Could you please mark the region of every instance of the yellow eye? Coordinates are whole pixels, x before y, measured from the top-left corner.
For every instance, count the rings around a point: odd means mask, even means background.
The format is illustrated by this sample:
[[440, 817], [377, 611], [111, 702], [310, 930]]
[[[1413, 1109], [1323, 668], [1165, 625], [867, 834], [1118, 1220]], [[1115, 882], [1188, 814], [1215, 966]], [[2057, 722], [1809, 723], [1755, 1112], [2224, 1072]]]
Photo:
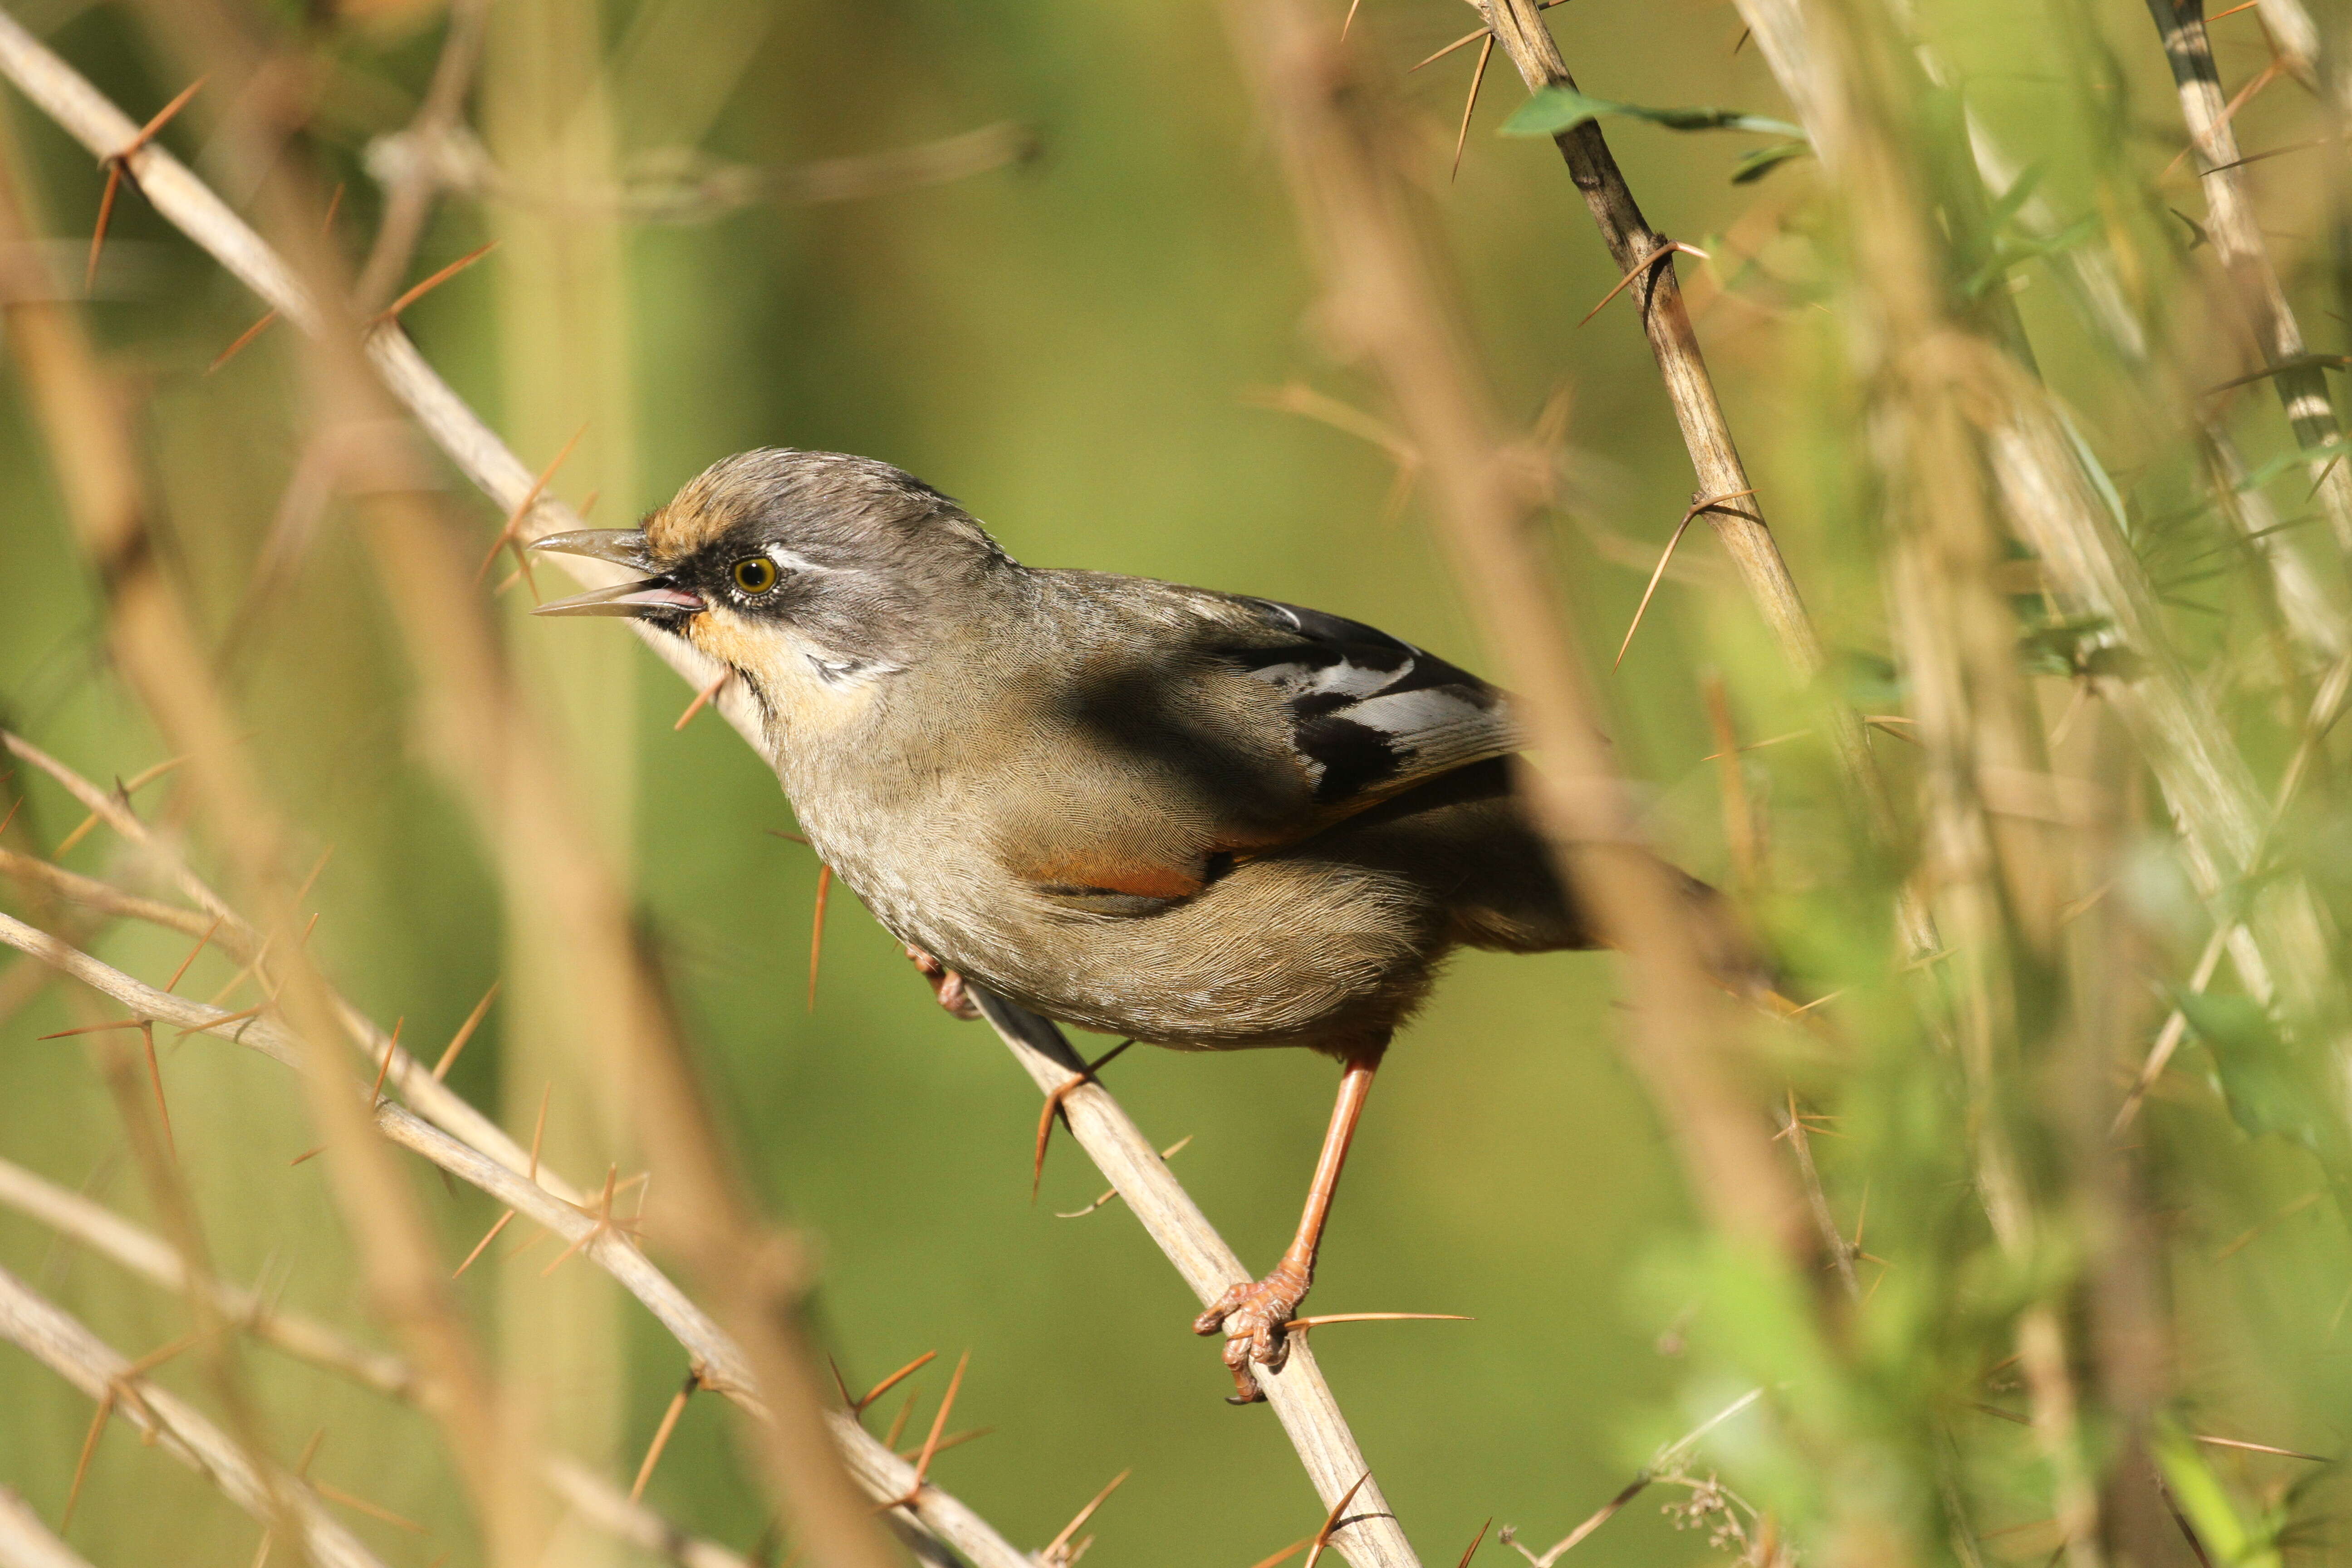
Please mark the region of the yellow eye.
[[763, 594], [774, 586], [779, 577], [778, 569], [772, 561], [764, 556], [754, 556], [737, 561], [730, 571], [736, 586], [746, 594], [754, 595]]

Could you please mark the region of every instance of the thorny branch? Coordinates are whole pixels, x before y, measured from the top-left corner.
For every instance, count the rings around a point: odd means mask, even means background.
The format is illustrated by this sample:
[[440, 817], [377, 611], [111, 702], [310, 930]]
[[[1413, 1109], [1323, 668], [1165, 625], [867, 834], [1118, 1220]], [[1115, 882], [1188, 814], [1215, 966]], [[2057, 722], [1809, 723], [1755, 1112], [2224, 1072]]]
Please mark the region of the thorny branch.
[[[1098, 1085], [1071, 1094], [1066, 1106], [1076, 1135], [1204, 1301], [1249, 1275], [1171, 1175], [1150, 1142]], [[577, 516], [552, 497], [532, 495], [535, 476], [443, 381], [394, 321], [369, 329], [364, 346], [374, 371], [434, 442], [503, 510], [529, 505], [524, 538], [579, 525]], [[328, 317], [276, 252], [167, 151], [150, 144], [129, 162], [152, 205], [308, 334], [325, 332]], [[100, 154], [127, 143], [136, 128], [79, 74], [0, 11], [0, 70], [72, 135]], [[1301, 1344], [1281, 1374], [1265, 1380], [1270, 1400], [1326, 1500], [1366, 1471], [1358, 1448], [1313, 1359]], [[1043, 1089], [1060, 1085], [1077, 1058], [1050, 1024], [1008, 1008], [991, 1021]], [[926, 1488], [918, 1512], [938, 1512], [961, 1532], [942, 1536], [983, 1562], [1009, 1549], [972, 1515]], [[674, 638], [647, 638], [650, 647], [699, 691], [722, 672]], [[1384, 1512], [1334, 1538], [1344, 1553], [1352, 1537], [1389, 1532], [1397, 1543], [1389, 1555], [1361, 1558], [1361, 1568], [1392, 1568], [1413, 1561], [1391, 1519]], [[856, 1446], [872, 1438], [835, 1430], [851, 1443], [851, 1463], [874, 1496], [901, 1496], [910, 1474], [877, 1489], [871, 1479], [882, 1470], [904, 1471], [893, 1457], [885, 1468]], [[751, 741], [758, 721], [738, 683], [730, 682], [711, 704]], [[606, 584], [619, 569], [566, 557], [590, 586]], [[500, 1164], [498, 1182], [520, 1188], [520, 1169]], [[608, 1234], [589, 1250], [608, 1257], [616, 1242]], [[738, 1389], [750, 1386], [730, 1347]]]
[[[414, 1404], [434, 1396], [431, 1389], [402, 1358], [360, 1346], [331, 1327], [267, 1302], [257, 1293], [212, 1281], [215, 1302], [223, 1317], [248, 1334], [287, 1353], [393, 1398]], [[169, 1245], [84, 1195], [65, 1189], [0, 1159], [0, 1201], [169, 1291], [184, 1289], [189, 1277], [184, 1261]], [[697, 1540], [640, 1504], [582, 1463], [552, 1453], [541, 1460], [540, 1469], [549, 1489], [597, 1528], [638, 1546], [663, 1552], [691, 1568], [742, 1568], [745, 1560], [715, 1543]]]
[[[1675, 243], [1651, 227], [1619, 167], [1598, 121], [1589, 120], [1554, 138], [1621, 273], [1632, 280], [1635, 304], [1686, 446], [1697, 483], [1695, 498], [1725, 498], [1706, 507], [1706, 514], [1800, 682], [1814, 682], [1825, 668], [1822, 646], [1739, 456], [1681, 293], [1674, 261]], [[1471, 0], [1514, 63], [1529, 91], [1576, 84], [1534, 0]], [[1865, 818], [1883, 840], [1892, 839], [1895, 821], [1889, 796], [1859, 713], [1841, 700], [1831, 699], [1828, 710], [1834, 746]], [[1933, 951], [1933, 932], [1917, 911], [1906, 909], [1906, 927], [1915, 950]]]
[[[531, 1180], [433, 1126], [388, 1098], [373, 1105], [372, 1118], [379, 1132], [577, 1247], [578, 1255], [604, 1270], [641, 1302], [687, 1350], [705, 1386], [764, 1418], [750, 1362], [731, 1338], [618, 1230], [600, 1224], [586, 1204], [562, 1199], [540, 1180]], [[0, 942], [16, 948], [121, 1003], [133, 1014], [196, 1033], [217, 1034], [298, 1071], [304, 1070], [300, 1047], [269, 1014], [247, 1016], [155, 989], [5, 914], [0, 914]], [[932, 1532], [968, 1554], [979, 1568], [1028, 1568], [1027, 1560], [961, 1503], [928, 1486], [910, 1510]], [[844, 1415], [827, 1420], [856, 1479], [876, 1499], [906, 1496], [913, 1480], [912, 1468]], [[366, 1099], [368, 1085], [353, 1076], [343, 1080], [355, 1098]], [[369, 1374], [398, 1381], [386, 1363], [376, 1363]], [[302, 1353], [326, 1354], [318, 1342], [306, 1342]], [[347, 1363], [341, 1369], [360, 1376], [360, 1365]]]

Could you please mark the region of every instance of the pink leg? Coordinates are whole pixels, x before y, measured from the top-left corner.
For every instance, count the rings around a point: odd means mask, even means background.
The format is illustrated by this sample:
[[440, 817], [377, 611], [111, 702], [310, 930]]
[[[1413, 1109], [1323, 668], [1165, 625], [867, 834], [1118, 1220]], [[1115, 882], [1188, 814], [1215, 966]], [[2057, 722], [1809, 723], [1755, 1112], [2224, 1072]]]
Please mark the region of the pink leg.
[[1279, 1372], [1288, 1354], [1284, 1329], [1310, 1287], [1319, 1245], [1349, 1149], [1386, 1045], [1386, 1040], [1347, 1059], [1334, 1110], [1295, 1237], [1273, 1270], [1261, 1279], [1231, 1288], [1193, 1321], [1194, 1332], [1204, 1335], [1223, 1331], [1229, 1338], [1223, 1356], [1235, 1381], [1236, 1393], [1230, 1402], [1245, 1405], [1265, 1397], [1251, 1369], [1254, 1363]]

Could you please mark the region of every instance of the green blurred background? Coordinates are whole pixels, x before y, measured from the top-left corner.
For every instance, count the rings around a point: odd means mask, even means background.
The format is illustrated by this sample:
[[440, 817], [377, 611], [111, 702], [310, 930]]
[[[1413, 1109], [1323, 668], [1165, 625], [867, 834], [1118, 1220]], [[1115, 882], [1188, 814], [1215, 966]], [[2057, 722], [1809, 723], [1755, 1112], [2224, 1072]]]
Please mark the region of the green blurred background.
[[[1324, 606], [1490, 668], [1412, 498], [1379, 446], [1262, 401], [1293, 381], [1380, 413], [1319, 349], [1293, 217], [1212, 5], [497, 0], [474, 117], [505, 185], [443, 202], [413, 276], [496, 237], [502, 247], [409, 312], [425, 353], [534, 467], [585, 428], [554, 489], [619, 526], [717, 458], [758, 444], [836, 448], [888, 458], [956, 495], [1022, 560], [1154, 575]], [[1268, 1411], [1228, 1409], [1213, 1342], [1189, 1336], [1190, 1297], [1118, 1205], [1066, 1221], [1102, 1184], [1066, 1138], [1028, 1201], [1035, 1094], [984, 1028], [947, 1018], [854, 899], [835, 897], [814, 1011], [803, 1001], [815, 868], [769, 773], [713, 717], [671, 731], [688, 694], [614, 626], [528, 620], [517, 588], [509, 641], [567, 742], [675, 969], [691, 1035], [761, 1198], [818, 1246], [822, 1332], [853, 1385], [929, 1349], [973, 1358], [952, 1425], [992, 1427], [933, 1473], [1018, 1542], [1038, 1544], [1115, 1471], [1136, 1472], [1098, 1519], [1097, 1563], [1244, 1565], [1311, 1531], [1321, 1513]], [[1682, 1302], [1650, 1281], [1690, 1229], [1681, 1180], [1647, 1102], [1616, 1051], [1605, 960], [1467, 955], [1389, 1060], [1349, 1173], [1314, 1306], [1472, 1313], [1476, 1321], [1335, 1327], [1315, 1343], [1392, 1501], [1430, 1560], [1450, 1562], [1488, 1515], [1549, 1542], [1616, 1491], [1652, 1447], [1738, 1394], [1679, 1360]], [[172, 561], [215, 637], [274, 798], [328, 866], [313, 952], [362, 1006], [435, 1049], [510, 962], [499, 872], [421, 752], [395, 635], [341, 508], [330, 510], [284, 592], [235, 623], [300, 443], [299, 365], [281, 329], [212, 375], [210, 361], [258, 311], [248, 295], [126, 195], [91, 318], [147, 431]], [[1529, 425], [1563, 397], [1575, 488], [1554, 520], [1559, 592], [1604, 668], [1691, 479], [1648, 353], [1623, 299], [1579, 327], [1616, 278], [1550, 145], [1491, 133], [1522, 93], [1498, 59], [1455, 180], [1445, 175], [1473, 51], [1404, 72], [1471, 24], [1462, 5], [1368, 0], [1356, 24], [1412, 106], [1427, 181], [1506, 409]], [[1872, 561], [1826, 543], [1854, 524], [1838, 346], [1808, 301], [1807, 164], [1730, 184], [1746, 136], [1684, 137], [1630, 123], [1611, 137], [1658, 228], [1761, 258], [1727, 297], [1723, 272], [1688, 263], [1701, 332], [1782, 542], [1835, 647], [1878, 653]], [[287, 1166], [315, 1138], [283, 1073], [218, 1041], [194, 1039], [165, 1057], [180, 1144], [226, 1270], [350, 1324], [366, 1314], [317, 1165]], [[133, 775], [163, 752], [100, 649], [98, 605], [12, 381], [0, 401], [0, 719], [100, 779]], [[1794, 728], [1775, 657], [1701, 536], [1605, 693], [1621, 763], [1650, 789], [1656, 832], [1698, 874], [1727, 871], [1698, 668], [1725, 670], [1748, 741]], [[1192, 1190], [1245, 1259], [1262, 1267], [1286, 1238], [1328, 1105], [1329, 1064], [1294, 1054], [1198, 1057], [1126, 1055], [1109, 1081]], [[467, 1281], [563, 1445], [625, 1477], [684, 1369], [677, 1348], [607, 1280], [541, 1246]], [[629, 223], [593, 196], [672, 149], [770, 168], [902, 147], [1006, 121], [1034, 133], [1034, 161], [825, 205], [760, 204], [688, 223]], [[461, 1506], [427, 1423], [259, 1351], [249, 1359], [286, 1454], [325, 1427], [316, 1474], [428, 1525], [429, 1539], [354, 1521], [393, 1563], [434, 1563], [461, 1534]], [[378, 208], [362, 149], [411, 114], [441, 37], [433, 7], [261, 12], [275, 43], [310, 68], [321, 165], [350, 184], [340, 235], [362, 247]], [[1728, 5], [1581, 0], [1552, 19], [1585, 89], [1613, 99], [1788, 111]], [[0, 1153], [138, 1211], [111, 1113], [79, 1042], [34, 1039], [79, 1020], [51, 991], [0, 1032]], [[575, 1181], [632, 1157], [620, 1121], [524, 988], [499, 1002], [452, 1081], [526, 1137], [542, 1082], [556, 1083], [549, 1147]], [[188, 1562], [247, 1561], [255, 1528], [118, 1426], [100, 1446], [73, 1537], [97, 1562]], [[89, 1415], [87, 1403], [12, 1352], [0, 1355], [0, 1475], [56, 1516]], [[712, 1399], [693, 1406], [648, 1495], [681, 1522], [747, 1548], [765, 1517]], [[133, 1352], [176, 1334], [180, 1308], [0, 1215], [0, 1255]], [[134, 11], [53, 4], [25, 17], [139, 119], [189, 74]], [[2038, 6], [1977, 6], [1953, 37], [1990, 107], [2030, 149], [2069, 133], [2030, 69]], [[1834, 889], [1844, 842], [1810, 742], [1756, 754], [1750, 776], [1779, 807], [1782, 852]], [[73, 277], [100, 184], [86, 156], [13, 98], [6, 109]], [[1645, 1500], [1579, 1551], [1593, 1565], [1698, 1556]], [[497, 1211], [420, 1177], [454, 1264]], [[201, 168], [236, 102], [207, 90], [165, 139]], [[2168, 109], [2144, 16], [2106, 5], [2152, 115]], [[52, 847], [79, 817], [57, 790], [17, 777], [31, 837]], [[177, 963], [181, 943], [126, 929], [99, 951], [143, 976]], [[488, 540], [499, 519], [453, 476], [450, 497]], [[549, 1561], [620, 1560], [569, 1532]], [[184, 988], [208, 996], [230, 970], [207, 955]], [[2260, 62], [2258, 37], [2223, 33], [2226, 60]], [[68, 863], [108, 867], [103, 834]]]

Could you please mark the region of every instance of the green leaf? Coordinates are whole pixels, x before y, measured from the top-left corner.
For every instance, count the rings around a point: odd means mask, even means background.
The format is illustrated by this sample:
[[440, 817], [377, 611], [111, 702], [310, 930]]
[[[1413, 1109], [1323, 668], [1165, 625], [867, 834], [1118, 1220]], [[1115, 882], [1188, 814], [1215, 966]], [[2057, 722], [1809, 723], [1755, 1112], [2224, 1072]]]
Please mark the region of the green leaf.
[[2321, 443], [2274, 458], [2241, 480], [2236, 488], [2242, 492], [2253, 490], [2294, 468], [2325, 459], [2339, 459], [2352, 450], [2352, 443], [2338, 439]]
[[2212, 1562], [2245, 1568], [2279, 1568], [2283, 1561], [2277, 1543], [2279, 1520], [2264, 1520], [2251, 1527], [2239, 1513], [2226, 1489], [2193, 1440], [2168, 1419], [2158, 1422], [2150, 1445], [2171, 1500]]
[[1517, 136], [1554, 136], [1591, 121], [1612, 116], [1639, 119], [1679, 131], [1738, 130], [1804, 140], [1802, 128], [1777, 120], [1738, 111], [1710, 109], [1657, 109], [1596, 98], [1570, 87], [1553, 86], [1538, 90], [1504, 122], [1499, 133]]
[[2009, 189], [1988, 212], [1985, 228], [1988, 234], [1997, 235], [2007, 226], [2032, 196], [2047, 172], [2047, 163], [2037, 162], [2021, 172]]
[[2245, 995], [2219, 995], [2176, 990], [2173, 1002], [2207, 1047], [2215, 1063], [2221, 1089], [2234, 1121], [2250, 1135], [2276, 1134], [2316, 1150], [2320, 1131], [2315, 1111], [2315, 1090], [2296, 1069], [2292, 1049], [2262, 1004]]
[[1808, 142], [1784, 142], [1755, 149], [1742, 155], [1736, 163], [1730, 179], [1733, 184], [1748, 184], [1760, 179], [1781, 163], [1811, 153], [1811, 148]]
[[2057, 233], [2044, 237], [2020, 241], [2004, 239], [1996, 243], [1994, 257], [1963, 285], [1966, 295], [1972, 299], [1979, 297], [2011, 268], [2026, 260], [2059, 253], [2083, 244], [2096, 232], [2097, 217], [2086, 216]]

